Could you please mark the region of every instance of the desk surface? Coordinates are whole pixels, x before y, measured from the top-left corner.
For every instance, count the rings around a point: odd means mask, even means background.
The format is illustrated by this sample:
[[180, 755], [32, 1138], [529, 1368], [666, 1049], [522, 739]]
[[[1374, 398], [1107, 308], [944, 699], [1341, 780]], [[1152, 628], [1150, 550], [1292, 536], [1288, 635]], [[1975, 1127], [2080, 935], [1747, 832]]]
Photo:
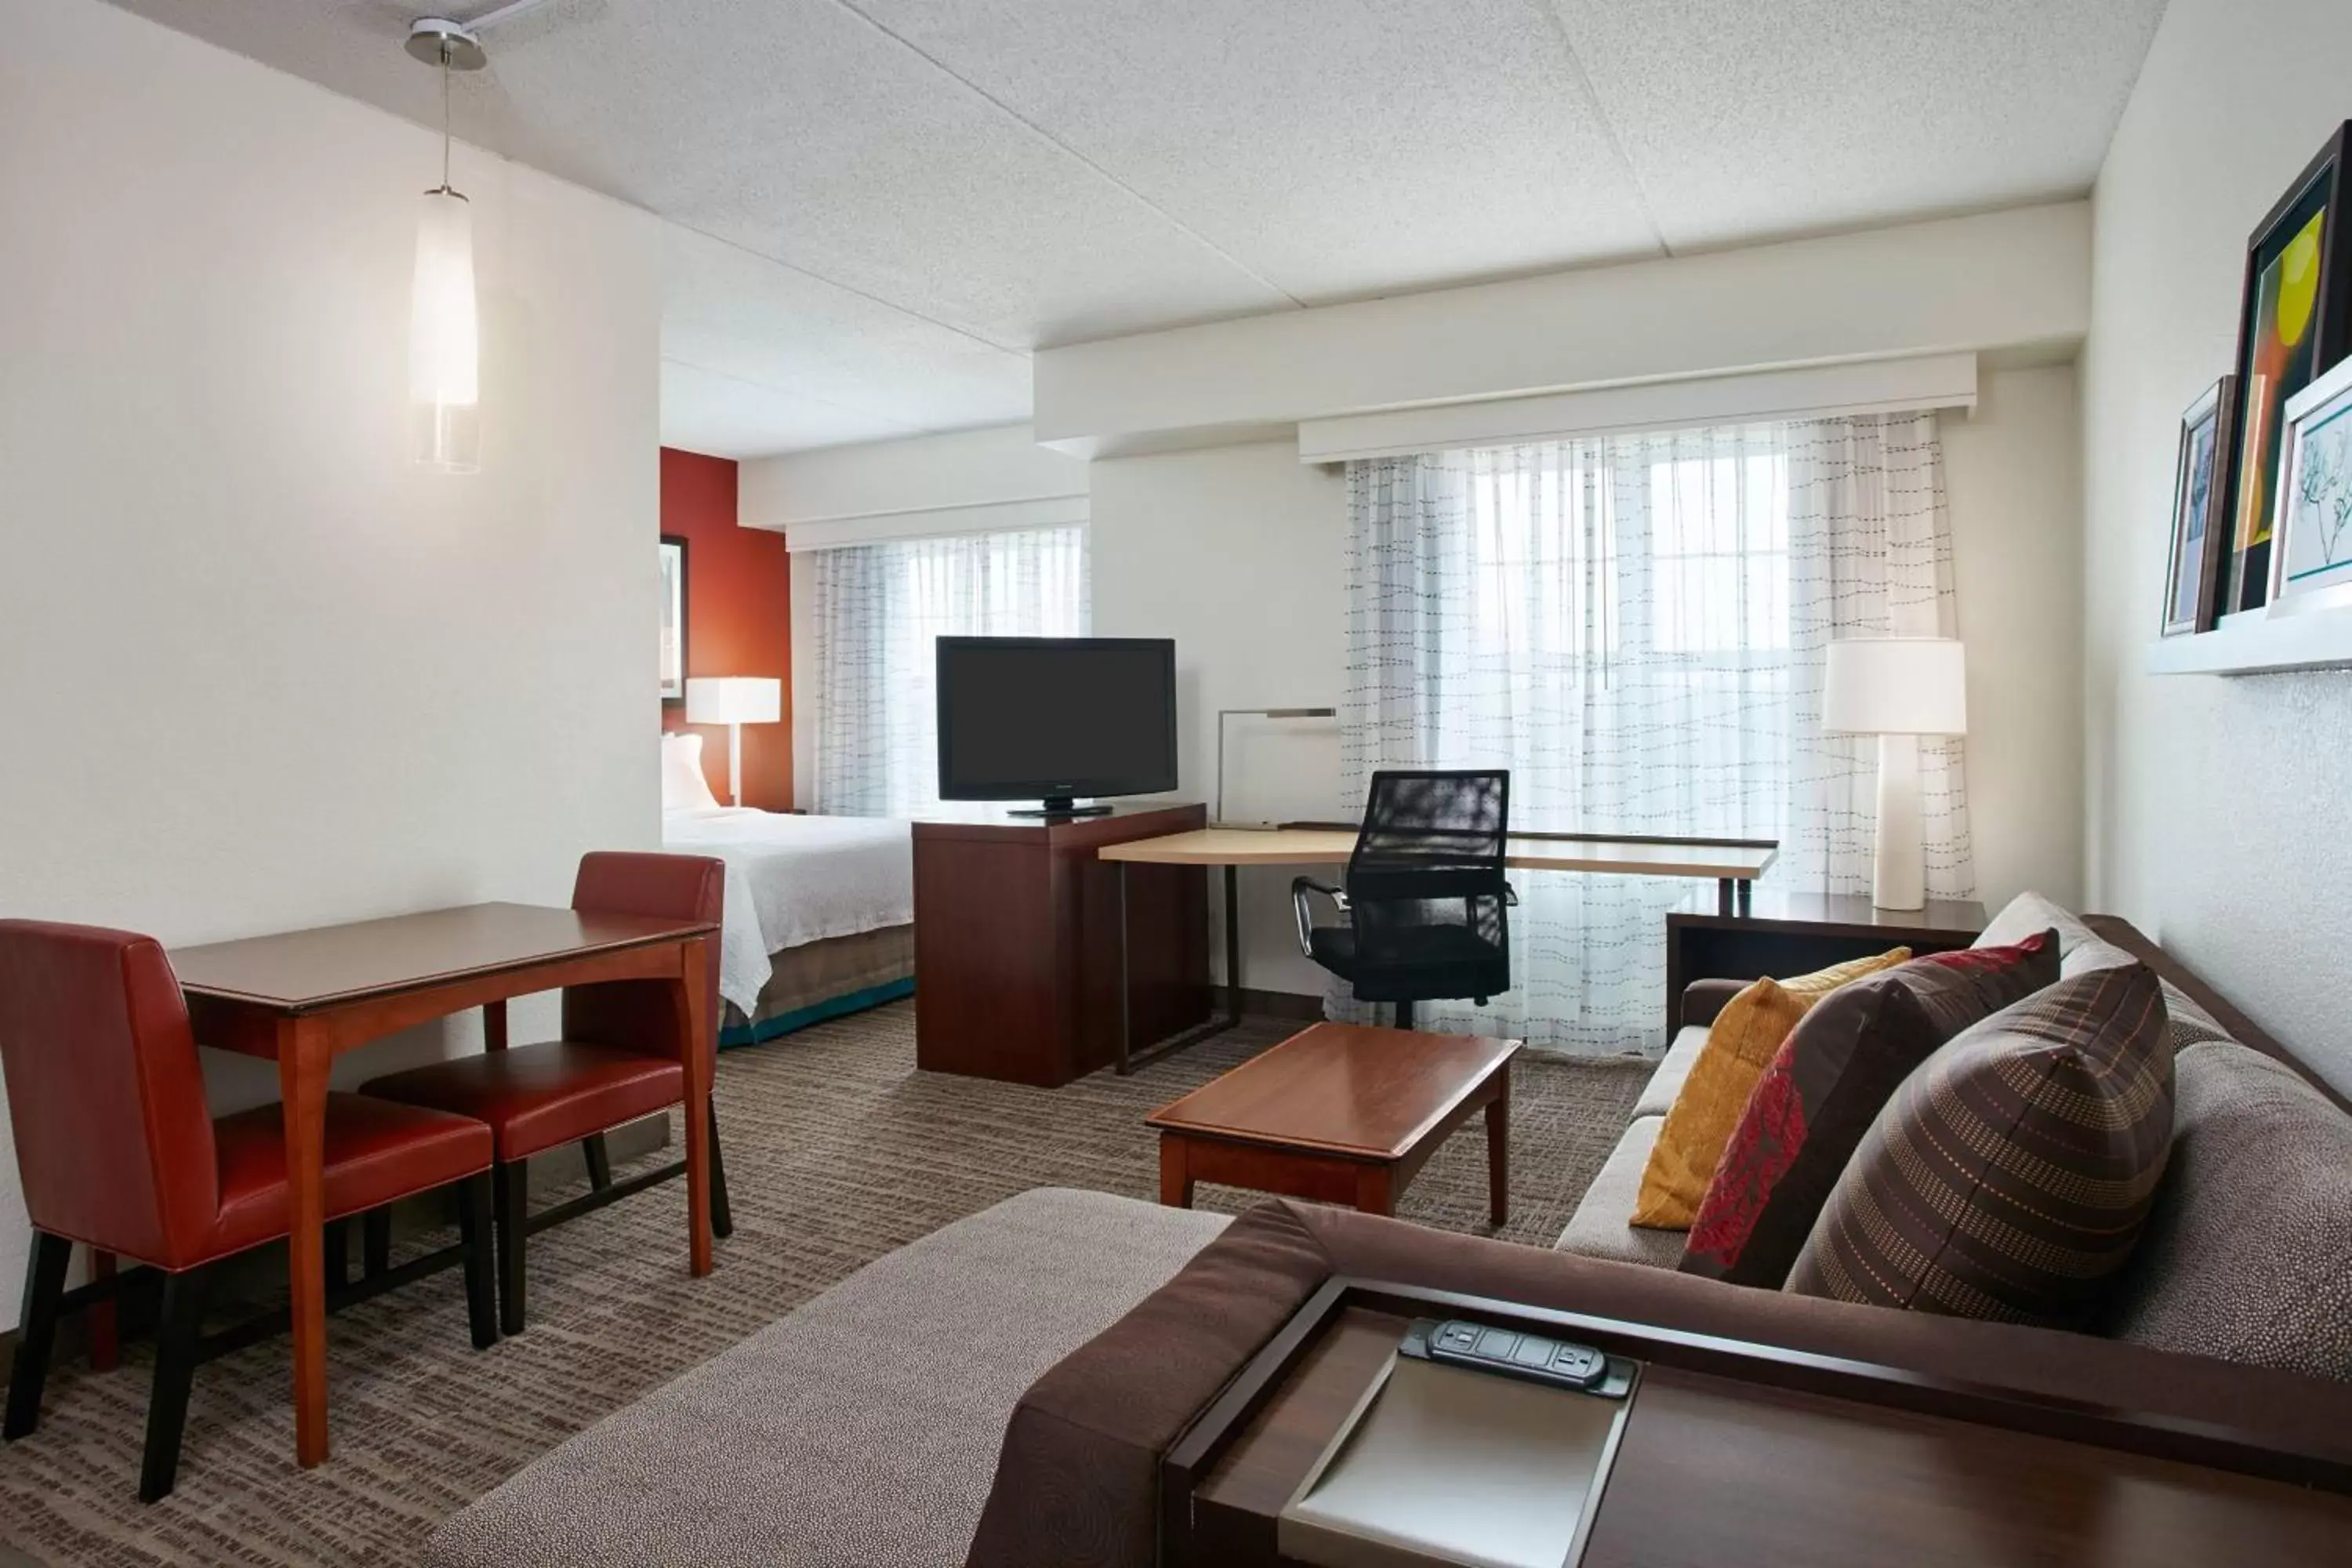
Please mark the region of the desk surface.
[[[1507, 845], [1506, 864], [1512, 868], [1751, 881], [1764, 874], [1777, 858], [1777, 847], [1699, 841], [1664, 843], [1600, 837], [1535, 838], [1513, 836]], [[1354, 829], [1286, 828], [1208, 828], [1104, 846], [1097, 852], [1101, 859], [1148, 864], [1223, 866], [1345, 864], [1358, 837]]]
[[614, 951], [717, 931], [709, 923], [509, 903], [483, 904], [173, 950], [168, 954], [184, 992], [292, 1013], [553, 960]]

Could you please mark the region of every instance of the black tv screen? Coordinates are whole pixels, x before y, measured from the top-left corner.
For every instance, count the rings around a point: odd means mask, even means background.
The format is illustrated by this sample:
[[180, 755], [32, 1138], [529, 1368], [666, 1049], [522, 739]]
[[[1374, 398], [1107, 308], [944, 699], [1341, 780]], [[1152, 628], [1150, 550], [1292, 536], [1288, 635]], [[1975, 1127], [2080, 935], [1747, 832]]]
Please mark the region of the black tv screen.
[[1173, 642], [1170, 639], [940, 637], [936, 643], [940, 796], [950, 800], [1047, 800], [1159, 793], [1178, 787]]

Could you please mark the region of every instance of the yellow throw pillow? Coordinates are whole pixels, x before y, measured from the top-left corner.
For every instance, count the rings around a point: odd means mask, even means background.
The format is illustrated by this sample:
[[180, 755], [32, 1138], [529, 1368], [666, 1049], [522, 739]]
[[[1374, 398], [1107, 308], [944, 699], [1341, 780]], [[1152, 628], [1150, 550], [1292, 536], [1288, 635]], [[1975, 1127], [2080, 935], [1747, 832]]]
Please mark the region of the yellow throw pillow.
[[1854, 960], [1790, 980], [1759, 979], [1738, 994], [1714, 1020], [1703, 1049], [1668, 1112], [1644, 1169], [1632, 1225], [1649, 1228], [1689, 1229], [1724, 1149], [1738, 1124], [1753, 1089], [1788, 1036], [1807, 1011], [1837, 987], [1910, 959], [1910, 949], [1898, 948], [1884, 954]]

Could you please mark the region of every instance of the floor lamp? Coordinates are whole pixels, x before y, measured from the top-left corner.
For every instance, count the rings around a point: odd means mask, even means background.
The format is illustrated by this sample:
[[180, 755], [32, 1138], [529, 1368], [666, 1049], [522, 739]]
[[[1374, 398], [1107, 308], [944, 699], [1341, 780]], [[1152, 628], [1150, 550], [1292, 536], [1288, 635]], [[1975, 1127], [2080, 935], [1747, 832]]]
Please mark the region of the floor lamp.
[[1918, 738], [1966, 733], [1965, 650], [1956, 638], [1886, 637], [1833, 641], [1828, 647], [1822, 712], [1823, 730], [1830, 733], [1875, 734], [1879, 739], [1876, 836], [1873, 905], [1891, 910], [1917, 910], [1924, 906], [1924, 854], [1921, 826]]
[[733, 678], [688, 678], [685, 683], [686, 719], [689, 724], [725, 724], [730, 731], [730, 804], [740, 806], [742, 751], [740, 727], [746, 723], [777, 723], [782, 718], [782, 680], [777, 678], [737, 677]]

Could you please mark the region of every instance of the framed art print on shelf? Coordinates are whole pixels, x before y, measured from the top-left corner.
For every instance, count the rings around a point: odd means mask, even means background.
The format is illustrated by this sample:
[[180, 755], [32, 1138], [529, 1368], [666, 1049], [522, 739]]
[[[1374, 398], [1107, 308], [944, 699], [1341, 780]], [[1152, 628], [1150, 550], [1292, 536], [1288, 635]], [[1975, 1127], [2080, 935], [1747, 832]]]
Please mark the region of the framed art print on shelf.
[[2215, 625], [2229, 538], [2226, 471], [2233, 437], [2238, 393], [2237, 377], [2224, 375], [2184, 416], [2181, 423], [2162, 634], [2170, 636], [2207, 631]]
[[2326, 373], [2288, 403], [2284, 414], [2284, 457], [2274, 515], [2271, 601], [2279, 613], [2352, 603], [2352, 359]]
[[660, 670], [661, 698], [664, 703], [683, 702], [687, 651], [687, 540], [681, 536], [661, 535], [660, 540], [660, 564], [662, 583], [660, 634]]
[[2243, 611], [2264, 605], [2273, 575], [2271, 558], [2287, 402], [2344, 357], [2352, 342], [2352, 248], [2342, 242], [2338, 201], [2350, 123], [2341, 127], [2259, 226], [2250, 241], [2242, 308], [2238, 361], [2241, 402], [2231, 474], [2230, 538], [2222, 609]]

